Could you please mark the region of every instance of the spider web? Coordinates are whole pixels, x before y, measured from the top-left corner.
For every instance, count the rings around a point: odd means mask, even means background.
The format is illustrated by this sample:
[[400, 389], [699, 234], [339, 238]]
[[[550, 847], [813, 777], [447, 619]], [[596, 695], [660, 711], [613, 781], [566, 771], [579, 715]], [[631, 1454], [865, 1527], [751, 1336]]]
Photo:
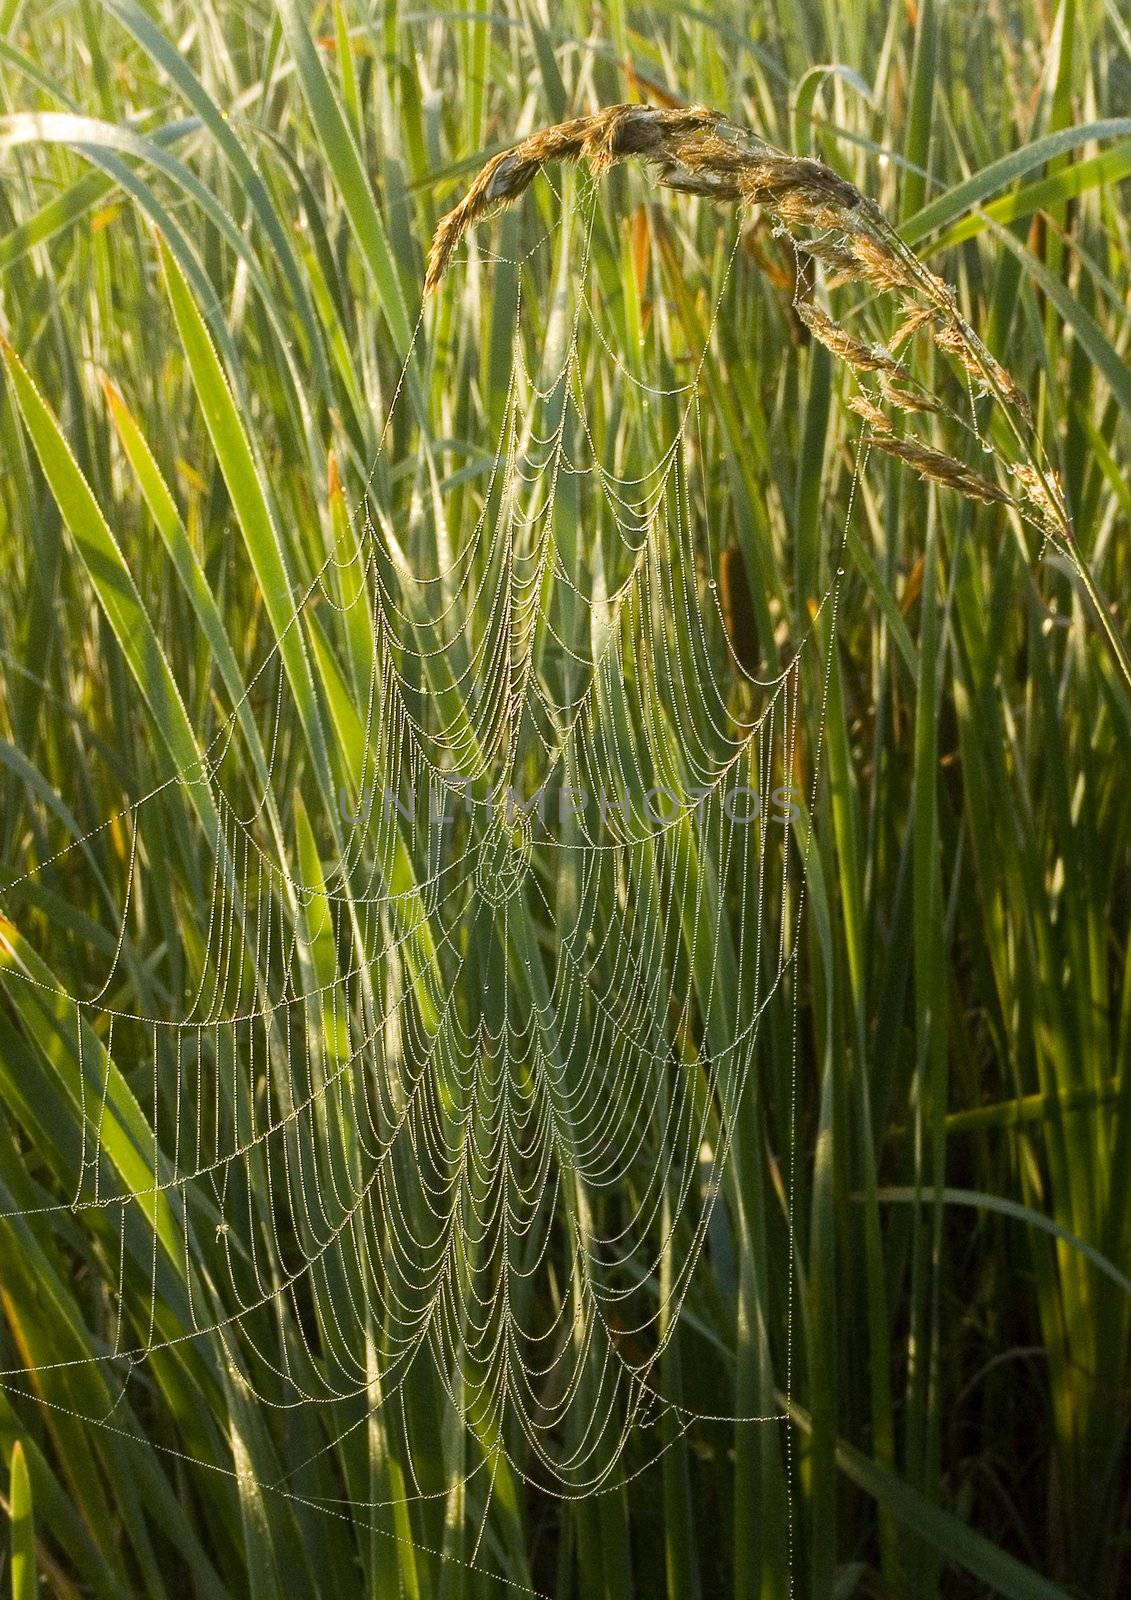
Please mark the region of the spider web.
[[[95, 885], [116, 909], [115, 952], [100, 982], [67, 991], [21, 947], [7, 969], [37, 990], [73, 1052], [83, 1134], [71, 1198], [18, 1216], [48, 1226], [64, 1211], [95, 1238], [113, 1310], [88, 1350], [33, 1369], [39, 1391], [66, 1367], [98, 1365], [116, 1399], [92, 1424], [119, 1427], [133, 1376], [158, 1353], [188, 1346], [246, 1407], [268, 1414], [318, 1408], [321, 1456], [381, 1415], [407, 1444], [404, 1500], [434, 1493], [415, 1474], [409, 1382], [424, 1364], [473, 1447], [458, 1482], [509, 1470], [562, 1497], [599, 1492], [633, 1440], [635, 1471], [693, 1425], [696, 1411], [665, 1396], [664, 1358], [720, 1212], [740, 1113], [770, 1007], [792, 1007], [803, 892], [790, 835], [816, 782], [819, 745], [805, 780], [798, 731], [807, 658], [820, 650], [817, 617], [836, 606], [840, 564], [809, 628], [762, 677], [750, 672], [726, 624], [717, 579], [723, 534], [712, 525], [701, 381], [730, 272], [723, 274], [703, 347], [653, 385], [610, 330], [590, 249], [598, 203], [585, 183], [527, 258], [509, 263], [515, 294], [509, 377], [494, 445], [445, 478], [407, 413], [404, 366], [382, 437], [410, 441], [401, 458], [376, 462], [320, 571], [294, 603], [293, 627], [322, 672], [335, 740], [320, 787], [277, 645], [193, 768], [174, 773], [107, 823], [129, 836], [123, 882]], [[144, 902], [145, 863], [169, 852], [167, 799], [178, 788], [210, 796], [220, 824], [208, 871], [184, 884], [183, 948], [153, 952], [169, 997], [159, 1009], [131, 1001], [153, 919]], [[38, 864], [101, 877], [85, 837]], [[530, 304], [536, 258], [557, 250], [549, 304]], [[32, 1369], [13, 1367], [4, 1384], [25, 1393]], [[287, 1493], [298, 1463], [268, 1487]], [[828, 658], [809, 679], [827, 685]]]

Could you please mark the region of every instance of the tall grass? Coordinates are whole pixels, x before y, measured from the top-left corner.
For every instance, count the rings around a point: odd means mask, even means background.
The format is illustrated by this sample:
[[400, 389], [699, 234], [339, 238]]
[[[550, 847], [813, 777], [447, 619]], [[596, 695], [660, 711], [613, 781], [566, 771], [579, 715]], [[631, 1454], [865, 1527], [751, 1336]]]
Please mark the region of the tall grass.
[[[1118, 1596], [1128, 1581], [1131, 1216], [1131, 700], [1118, 665], [1131, 585], [1131, 374], [1128, 341], [1131, 36], [1115, 5], [789, 3], [770, 9], [517, 3], [444, 9], [323, 5], [0, 3], [0, 296], [6, 380], [0, 406], [0, 885], [0, 1049], [0, 1368], [27, 1371], [0, 1390], [14, 1593], [129, 1595], [643, 1595]], [[227, 716], [237, 728], [224, 778], [242, 795], [276, 774], [264, 827], [292, 845], [315, 891], [357, 756], [374, 643], [331, 603], [291, 627], [292, 607], [342, 536], [381, 442], [388, 504], [436, 473], [453, 527], [474, 525], [505, 403], [518, 290], [514, 259], [559, 215], [554, 190], [539, 185], [441, 281], [412, 344], [436, 224], [498, 150], [543, 125], [633, 99], [716, 106], [797, 156], [817, 155], [899, 221], [900, 237], [955, 289], [962, 319], [1023, 391], [1089, 576], [1010, 514], [874, 454], [857, 486], [853, 380], [820, 313], [797, 311], [793, 249], [764, 222], [748, 222], [702, 372], [704, 490], [755, 655], [807, 627], [855, 493], [827, 683], [814, 650], [798, 739], [807, 761], [824, 749], [798, 983], [796, 1129], [787, 1014], [766, 1025], [721, 1229], [703, 1263], [663, 1377], [697, 1413], [791, 1413], [790, 1425], [699, 1424], [636, 1478], [626, 1468], [604, 1495], [557, 1503], [500, 1473], [480, 1547], [473, 1443], [448, 1424], [438, 1383], [412, 1386], [400, 1436], [375, 1404], [344, 1439], [316, 1411], [257, 1408], [222, 1361], [178, 1337], [224, 1282], [222, 1214], [202, 1198], [187, 1262], [180, 1217], [156, 1185], [172, 1154], [142, 1040], [77, 1028], [58, 990], [91, 992], [111, 968], [117, 1008], [158, 1013], [208, 946], [209, 888], [230, 844], [205, 786], [175, 785], [153, 802], [164, 845], [143, 855], [118, 963], [115, 893], [132, 869], [122, 804], [192, 765]], [[704, 339], [733, 242], [734, 213], [654, 193], [618, 172], [598, 199], [591, 263], [627, 364], [681, 375]], [[120, 1390], [84, 1359], [111, 1347], [119, 1239], [109, 1213], [66, 1211], [83, 1165], [150, 1196], [129, 1212], [124, 1248], [158, 1288], [126, 1302], [130, 1343], [164, 1342]], [[521, 299], [532, 351], [548, 340], [555, 259], [531, 258], [543, 293]], [[82, 1072], [106, 1088], [100, 1152], [83, 1143]], [[286, 686], [281, 726], [271, 728], [275, 689], [248, 677], [272, 647]], [[847, 332], [890, 340], [895, 311], [878, 297]], [[589, 337], [578, 358], [599, 393], [609, 356]], [[302, 1332], [285, 1308], [263, 1337], [292, 1352]], [[317, 939], [317, 894], [302, 910], [315, 966], [336, 956]], [[369, 1384], [379, 1394], [386, 1329], [371, 1327]], [[392, 849], [385, 869], [410, 899], [413, 862]], [[987, 439], [1005, 449], [992, 398], [976, 401]], [[433, 960], [425, 912], [405, 962]], [[403, 369], [404, 393], [386, 439], [380, 430]], [[317, 1296], [303, 1314], [325, 1330], [333, 1311]]]

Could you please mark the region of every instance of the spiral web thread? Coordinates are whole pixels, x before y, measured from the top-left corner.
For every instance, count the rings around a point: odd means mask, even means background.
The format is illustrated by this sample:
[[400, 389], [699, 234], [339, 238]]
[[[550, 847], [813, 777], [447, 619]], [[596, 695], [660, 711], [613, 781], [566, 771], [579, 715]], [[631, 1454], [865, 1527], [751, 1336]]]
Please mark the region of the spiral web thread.
[[[129, 831], [128, 867], [117, 890], [117, 948], [101, 982], [72, 994], [10, 940], [6, 974], [33, 987], [73, 1049], [83, 1131], [72, 1202], [17, 1213], [39, 1226], [70, 1209], [116, 1281], [99, 1351], [3, 1374], [12, 1392], [46, 1395], [62, 1368], [101, 1367], [112, 1403], [89, 1423], [128, 1430], [129, 1389], [154, 1356], [188, 1345], [207, 1376], [265, 1413], [321, 1408], [323, 1455], [381, 1416], [407, 1448], [404, 1499], [433, 1493], [415, 1477], [406, 1386], [422, 1366], [472, 1440], [459, 1482], [509, 1469], [564, 1497], [600, 1491], [634, 1440], [636, 1471], [694, 1424], [696, 1412], [664, 1397], [663, 1359], [720, 1208], [739, 1113], [769, 1006], [797, 1004], [792, 980], [803, 897], [785, 826], [798, 786], [802, 670], [826, 606], [835, 614], [840, 565], [805, 637], [782, 645], [780, 672], [758, 679], [745, 669], [722, 623], [705, 471], [700, 379], [726, 283], [687, 381], [652, 386], [635, 376], [604, 329], [590, 252], [596, 186], [588, 183], [536, 249], [546, 249], [569, 222], [538, 360], [532, 359], [520, 261], [511, 373], [496, 444], [470, 497], [429, 472], [371, 475], [362, 504], [296, 608], [294, 624], [341, 650], [340, 792], [309, 821], [285, 734], [289, 691], [276, 649], [253, 675], [268, 781], [255, 789], [235, 713], [220, 726], [197, 769], [175, 773], [112, 820]], [[205, 786], [222, 819], [199, 948], [180, 951], [183, 992], [157, 1015], [113, 1003], [132, 978], [130, 929], [144, 861], [167, 848], [161, 798], [171, 787]], [[599, 380], [578, 355], [583, 325], [602, 348]], [[82, 871], [86, 837], [52, 856]], [[595, 450], [597, 410], [614, 459]], [[287, 1494], [299, 1463], [266, 1487]]]

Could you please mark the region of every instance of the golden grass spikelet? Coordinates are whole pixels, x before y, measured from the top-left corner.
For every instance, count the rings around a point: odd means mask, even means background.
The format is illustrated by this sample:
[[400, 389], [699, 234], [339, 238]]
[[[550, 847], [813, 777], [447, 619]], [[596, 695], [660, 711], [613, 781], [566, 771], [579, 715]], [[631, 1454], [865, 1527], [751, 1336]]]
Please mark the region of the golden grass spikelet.
[[891, 432], [892, 426], [891, 419], [881, 410], [868, 395], [858, 394], [851, 397], [847, 402], [849, 409], [862, 417], [869, 425], [874, 432], [881, 433]]
[[831, 269], [835, 276], [828, 281], [830, 287], [850, 280], [858, 275], [858, 262], [851, 250], [833, 240], [801, 238], [794, 241], [799, 251]]
[[937, 321], [937, 314], [933, 308], [921, 306], [910, 310], [902, 322], [891, 336], [890, 344], [893, 349], [898, 347], [912, 337], [925, 326]]
[[889, 432], [877, 431], [874, 442], [877, 447], [903, 461], [921, 477], [953, 488], [970, 498], [986, 503], [1014, 504], [1012, 497], [989, 479], [954, 458], [914, 440], [898, 437]]
[[676, 137], [669, 141], [658, 181], [666, 187], [721, 200], [737, 201], [743, 196], [740, 179], [743, 159], [740, 151], [731, 143], [710, 132], [697, 135]]
[[921, 288], [932, 302], [949, 317], [957, 317], [958, 313], [957, 301], [953, 290], [950, 285], [940, 278], [922, 263], [918, 263], [918, 273]]
[[815, 338], [852, 368], [864, 371], [897, 372], [900, 365], [891, 354], [881, 346], [868, 344], [849, 335], [844, 329], [812, 302], [799, 301], [796, 306], [797, 314], [808, 327]]
[[863, 198], [855, 187], [819, 162], [806, 158], [796, 158], [768, 152], [744, 158], [738, 168], [740, 186], [745, 197], [753, 202], [768, 205], [782, 216], [823, 227], [830, 216], [835, 216], [839, 226], [844, 226], [846, 213], [854, 211]]
[[1040, 521], [1047, 531], [1057, 536], [1063, 536], [1067, 522], [1067, 511], [1056, 475], [1051, 468], [1047, 468], [1043, 476], [1031, 465], [1020, 463], [1013, 467], [1013, 475], [1021, 485], [1024, 495], [1036, 508]]
[[689, 134], [706, 132], [717, 124], [719, 115], [707, 107], [668, 109], [642, 105], [619, 105], [578, 122], [588, 126], [583, 139], [582, 153], [596, 172], [601, 172], [625, 158], [664, 159], [670, 150], [684, 142]]
[[939, 404], [926, 389], [907, 380], [902, 373], [884, 372], [881, 377], [880, 384], [882, 396], [886, 402], [902, 410], [916, 412], [936, 412], [941, 409]]
[[885, 244], [873, 237], [870, 233], [862, 231], [851, 240], [851, 248], [856, 259], [861, 277], [875, 288], [882, 290], [898, 290], [915, 289], [917, 285], [915, 276], [906, 262]]
[[980, 342], [975, 346], [959, 323], [955, 322], [937, 328], [934, 336], [936, 344], [959, 363], [967, 373], [977, 381], [984, 393], [997, 389], [1023, 417], [1027, 423], [1032, 424], [1032, 414], [1028, 398], [1002, 366]]

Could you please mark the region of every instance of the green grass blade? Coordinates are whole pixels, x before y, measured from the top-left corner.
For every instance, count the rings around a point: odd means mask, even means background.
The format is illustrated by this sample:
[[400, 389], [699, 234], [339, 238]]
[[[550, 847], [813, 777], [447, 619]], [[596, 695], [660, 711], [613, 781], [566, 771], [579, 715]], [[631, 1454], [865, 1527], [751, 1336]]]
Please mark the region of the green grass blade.
[[932, 1194], [899, 1187], [879, 1188], [876, 1198], [885, 1203], [908, 1204], [920, 1203], [924, 1200], [936, 1199], [943, 1204], [988, 1211], [1015, 1219], [1055, 1237], [1088, 1260], [1095, 1268], [1126, 1294], [1131, 1295], [1131, 1279], [1099, 1251], [1051, 1217], [1046, 1216], [1016, 1201], [980, 1192], [947, 1187]]
[[32, 1487], [22, 1441], [17, 1440], [12, 1449], [9, 1461], [9, 1501], [11, 1590], [12, 1600], [36, 1600], [39, 1592]]
[[910, 216], [901, 224], [900, 233], [907, 243], [916, 245], [1032, 170], [1085, 144], [1111, 139], [1125, 139], [1131, 136], [1131, 118], [1122, 117], [1101, 120], [1047, 134], [992, 162]]
[[304, 10], [296, 0], [279, 0], [279, 8], [306, 102], [327, 161], [335, 177], [354, 236], [373, 279], [399, 357], [408, 358], [413, 329], [384, 223], [378, 210], [356, 146], [311, 39]]

